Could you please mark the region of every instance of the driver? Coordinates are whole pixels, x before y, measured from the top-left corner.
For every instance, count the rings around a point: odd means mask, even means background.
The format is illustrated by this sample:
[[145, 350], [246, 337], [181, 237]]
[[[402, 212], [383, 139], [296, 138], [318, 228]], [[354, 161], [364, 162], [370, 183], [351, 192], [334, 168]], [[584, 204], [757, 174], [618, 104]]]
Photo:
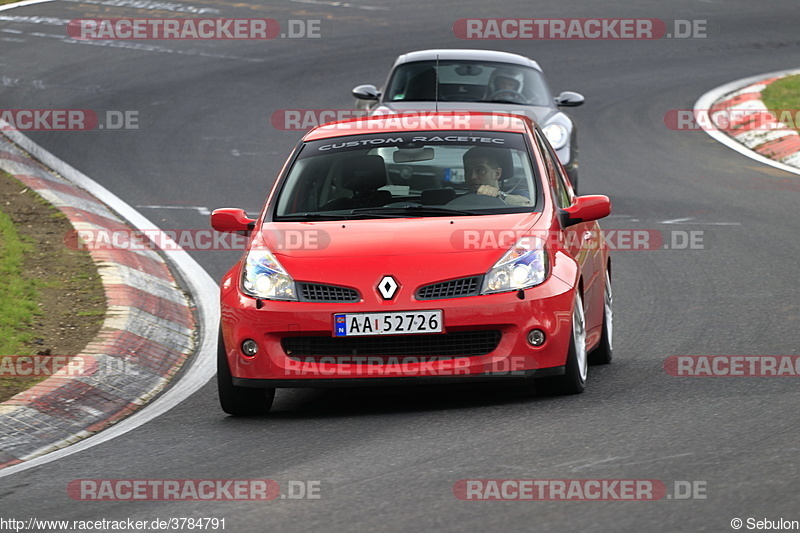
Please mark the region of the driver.
[[498, 68], [492, 74], [488, 86], [487, 98], [491, 100], [496, 96], [505, 93], [515, 93], [521, 97], [523, 88], [524, 76], [521, 72], [516, 69], [508, 68]]
[[528, 206], [532, 205], [528, 197], [504, 192], [501, 188], [500, 182], [503, 170], [496, 149], [481, 147], [473, 147], [464, 154], [463, 159], [465, 174], [465, 178], [469, 191], [477, 194], [500, 198], [511, 206]]

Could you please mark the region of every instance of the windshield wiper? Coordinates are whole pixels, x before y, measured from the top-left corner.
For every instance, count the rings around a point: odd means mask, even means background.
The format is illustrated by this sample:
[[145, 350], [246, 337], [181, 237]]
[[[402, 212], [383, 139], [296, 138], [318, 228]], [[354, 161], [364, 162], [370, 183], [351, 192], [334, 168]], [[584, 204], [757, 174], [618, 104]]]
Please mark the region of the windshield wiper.
[[[279, 222], [286, 221], [322, 221], [345, 220], [370, 219], [377, 218], [396, 218], [400, 215], [407, 215], [406, 211], [397, 212], [397, 208], [386, 209], [376, 208], [365, 208], [363, 209], [355, 209], [345, 213], [310, 212], [279, 216], [275, 216], [275, 221]], [[447, 213], [452, 215], [452, 212]]]
[[278, 216], [274, 217], [276, 221], [304, 221], [313, 220], [317, 221], [332, 220], [347, 220], [355, 218], [351, 213], [331, 213], [309, 212], [307, 213], [297, 213], [289, 215]]
[[379, 207], [365, 208], [361, 208], [352, 210], [352, 214], [364, 214], [384, 216], [418, 216], [422, 217], [427, 216], [472, 216], [486, 214], [441, 207], [418, 205], [410, 205], [402, 207], [391, 207], [383, 208]]
[[312, 221], [365, 219], [378, 218], [398, 218], [411, 216], [415, 217], [438, 216], [472, 216], [488, 214], [440, 207], [419, 205], [410, 205], [402, 207], [374, 207], [353, 209], [346, 213], [333, 213], [319, 212], [297, 213], [289, 215], [276, 216], [274, 221]]

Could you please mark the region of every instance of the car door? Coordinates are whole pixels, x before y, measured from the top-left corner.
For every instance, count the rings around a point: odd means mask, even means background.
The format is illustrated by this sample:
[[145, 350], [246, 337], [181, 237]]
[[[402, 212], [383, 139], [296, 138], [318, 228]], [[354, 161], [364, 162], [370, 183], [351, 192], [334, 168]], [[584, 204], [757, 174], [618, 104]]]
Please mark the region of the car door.
[[[567, 252], [577, 261], [582, 275], [584, 292], [583, 297], [587, 331], [595, 328], [602, 323], [602, 306], [592, 305], [602, 297], [603, 286], [601, 277], [602, 267], [602, 254], [600, 241], [603, 237], [595, 221], [576, 224], [562, 229], [562, 243]], [[536, 139], [541, 149], [556, 204], [559, 208], [564, 209], [572, 205], [575, 197], [564, 169], [551, 147], [544, 139], [537, 128], [535, 132]]]

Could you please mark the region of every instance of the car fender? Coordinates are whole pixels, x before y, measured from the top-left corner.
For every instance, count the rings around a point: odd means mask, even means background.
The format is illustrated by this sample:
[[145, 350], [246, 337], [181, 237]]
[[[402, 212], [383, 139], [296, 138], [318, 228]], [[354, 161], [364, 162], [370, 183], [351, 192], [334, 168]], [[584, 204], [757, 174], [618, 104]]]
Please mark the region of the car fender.
[[578, 287], [579, 283], [580, 270], [577, 261], [559, 249], [553, 255], [552, 276], [562, 281], [572, 288]]

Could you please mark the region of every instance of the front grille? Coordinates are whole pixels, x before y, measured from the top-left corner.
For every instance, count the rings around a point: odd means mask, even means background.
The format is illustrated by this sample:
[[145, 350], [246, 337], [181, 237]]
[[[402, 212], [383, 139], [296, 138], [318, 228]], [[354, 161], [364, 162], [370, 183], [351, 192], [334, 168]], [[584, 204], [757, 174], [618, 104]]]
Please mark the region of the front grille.
[[357, 337], [286, 337], [280, 342], [287, 356], [294, 357], [353, 356], [424, 356], [453, 358], [485, 355], [495, 350], [501, 338], [501, 332], [497, 330], [470, 331], [441, 334], [396, 335]]
[[473, 276], [475, 277], [464, 278], [433, 284], [421, 287], [417, 292], [417, 299], [422, 300], [430, 300], [474, 296], [479, 293], [482, 276]]
[[299, 283], [300, 298], [302, 301], [315, 302], [357, 302], [361, 300], [358, 291], [348, 288], [322, 284], [304, 283]]

